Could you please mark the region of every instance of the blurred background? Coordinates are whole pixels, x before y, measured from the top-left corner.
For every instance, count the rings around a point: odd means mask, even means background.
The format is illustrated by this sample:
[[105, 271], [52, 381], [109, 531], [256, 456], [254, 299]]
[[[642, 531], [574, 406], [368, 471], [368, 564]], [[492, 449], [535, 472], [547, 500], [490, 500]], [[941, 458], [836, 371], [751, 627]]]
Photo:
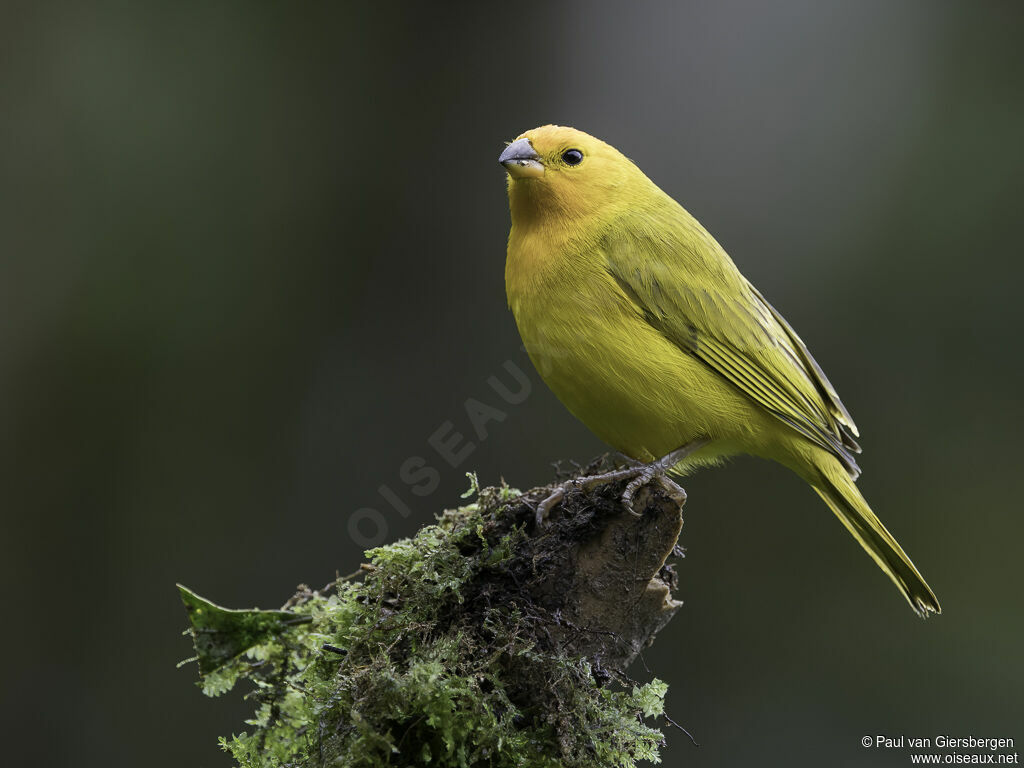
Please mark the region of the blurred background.
[[[4, 761], [11, 765], [127, 766], [160, 744], [148, 765], [228, 766], [215, 737], [240, 730], [251, 709], [237, 692], [212, 701], [198, 691], [196, 667], [174, 668], [191, 653], [175, 581], [229, 607], [280, 606], [301, 581], [317, 587], [357, 566], [366, 544], [407, 535], [458, 499], [471, 469], [486, 483], [544, 484], [556, 459], [588, 459], [605, 449], [545, 388], [522, 353], [503, 290], [508, 213], [499, 150], [520, 132], [548, 121], [573, 125], [614, 143], [695, 214], [806, 339], [863, 429], [863, 491], [940, 595], [945, 615], [922, 623], [810, 490], [780, 467], [746, 458], [690, 479], [680, 572], [682, 610], [632, 674], [670, 682], [669, 711], [703, 746], [669, 731], [665, 765], [909, 765], [909, 750], [863, 749], [864, 734], [1013, 737], [1024, 744], [1024, 619], [1021, 308], [1024, 177], [1024, 5], [916, 2], [520, 3], [505, 6], [377, 3], [320, 8], [236, 3], [6, 6], [0, 26], [0, 448], [2, 457], [3, 699]], [[529, 397], [509, 406], [486, 383], [511, 359], [530, 375]], [[416, 498], [398, 475], [403, 462], [417, 456], [440, 473], [436, 491]], [[473, 451], [454, 468], [430, 445], [435, 432], [460, 432]], [[469, 397], [502, 409], [481, 440], [465, 413]]]

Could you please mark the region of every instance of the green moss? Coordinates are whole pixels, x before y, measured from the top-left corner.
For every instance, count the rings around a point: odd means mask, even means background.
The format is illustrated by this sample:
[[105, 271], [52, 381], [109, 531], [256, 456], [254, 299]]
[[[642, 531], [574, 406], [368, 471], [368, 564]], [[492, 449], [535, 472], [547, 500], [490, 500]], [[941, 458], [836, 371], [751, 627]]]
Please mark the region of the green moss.
[[639, 686], [587, 659], [563, 654], [547, 630], [553, 618], [529, 597], [528, 583], [537, 560], [525, 533], [527, 514], [513, 508], [517, 492], [503, 488], [480, 490], [477, 503], [444, 514], [435, 525], [424, 527], [415, 537], [369, 551], [362, 581], [342, 579], [321, 593], [303, 589], [289, 602], [288, 611], [226, 611], [184, 590], [197, 649], [204, 693], [218, 696], [242, 679], [249, 681], [256, 710], [245, 732], [220, 740], [241, 766], [256, 768], [275, 766], [460, 766], [635, 766], [639, 760], [657, 761], [662, 734], [646, 723], [661, 714], [666, 686], [658, 680]]

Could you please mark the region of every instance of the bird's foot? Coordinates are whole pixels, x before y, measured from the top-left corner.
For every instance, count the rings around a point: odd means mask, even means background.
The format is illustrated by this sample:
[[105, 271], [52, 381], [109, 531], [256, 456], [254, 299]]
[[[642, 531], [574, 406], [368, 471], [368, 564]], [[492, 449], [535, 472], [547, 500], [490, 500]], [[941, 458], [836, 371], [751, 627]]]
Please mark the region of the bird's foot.
[[642, 464], [637, 465], [598, 474], [581, 477], [572, 478], [554, 487], [552, 493], [537, 505], [535, 517], [537, 528], [541, 527], [545, 523], [550, 511], [556, 507], [564, 498], [569, 489], [587, 490], [600, 485], [625, 479], [635, 477], [637, 473], [642, 471], [646, 465]]
[[643, 516], [633, 508], [633, 499], [636, 491], [648, 484], [653, 480], [657, 480], [670, 498], [681, 506], [686, 500], [687, 496], [685, 490], [666, 474], [688, 455], [707, 444], [708, 439], [702, 439], [690, 443], [665, 455], [661, 458], [647, 464], [642, 464], [634, 468], [637, 474], [627, 485], [620, 500], [631, 514], [638, 517]]
[[537, 528], [540, 528], [546, 520], [550, 512], [565, 496], [565, 489], [564, 485], [556, 486], [552, 493], [538, 504], [535, 513], [535, 520]]
[[536, 524], [538, 528], [544, 524], [551, 510], [561, 502], [569, 489], [587, 490], [591, 488], [613, 482], [630, 479], [621, 497], [622, 503], [632, 515], [640, 517], [633, 507], [633, 499], [636, 492], [647, 484], [656, 479], [672, 500], [681, 506], [687, 498], [685, 491], [667, 475], [668, 471], [687, 456], [707, 443], [708, 439], [701, 439], [688, 444], [650, 463], [642, 463], [626, 457], [631, 466], [590, 476], [574, 478], [558, 485], [536, 508]]

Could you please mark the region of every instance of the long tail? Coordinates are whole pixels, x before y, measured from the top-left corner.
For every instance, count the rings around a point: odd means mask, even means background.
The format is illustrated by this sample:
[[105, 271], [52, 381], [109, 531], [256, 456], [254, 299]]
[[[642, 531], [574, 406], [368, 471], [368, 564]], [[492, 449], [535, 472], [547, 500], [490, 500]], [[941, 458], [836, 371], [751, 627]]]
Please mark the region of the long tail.
[[898, 543], [872, 511], [856, 486], [836, 461], [834, 466], [821, 469], [821, 482], [814, 484], [815, 489], [845, 526], [896, 585], [918, 615], [925, 619], [931, 613], [941, 614], [941, 607], [935, 595]]

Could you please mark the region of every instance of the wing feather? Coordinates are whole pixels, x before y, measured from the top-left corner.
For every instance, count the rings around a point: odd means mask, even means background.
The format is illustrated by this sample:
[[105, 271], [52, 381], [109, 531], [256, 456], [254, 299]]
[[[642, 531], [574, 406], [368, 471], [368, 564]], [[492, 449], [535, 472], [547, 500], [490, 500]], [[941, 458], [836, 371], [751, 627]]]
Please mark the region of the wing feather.
[[837, 455], [855, 477], [859, 472], [853, 453], [860, 451], [849, 432], [856, 434], [856, 426], [835, 390], [798, 335], [786, 321], [740, 273], [717, 243], [691, 219], [679, 228], [677, 237], [661, 228], [656, 236], [646, 229], [623, 222], [611, 227], [600, 245], [606, 257], [608, 271], [645, 320], [679, 348], [697, 358], [770, 413], [808, 439]]

